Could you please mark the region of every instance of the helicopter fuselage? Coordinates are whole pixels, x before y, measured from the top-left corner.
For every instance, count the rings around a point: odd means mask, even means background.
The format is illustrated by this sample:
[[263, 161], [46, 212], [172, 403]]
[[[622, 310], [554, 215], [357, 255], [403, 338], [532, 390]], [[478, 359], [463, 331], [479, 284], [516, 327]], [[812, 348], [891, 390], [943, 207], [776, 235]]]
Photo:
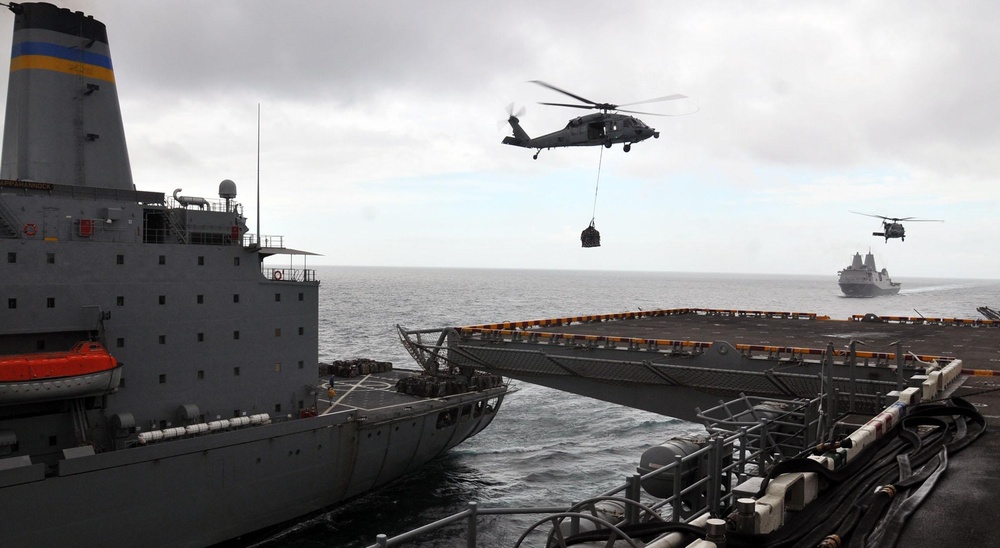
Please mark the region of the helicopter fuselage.
[[508, 120], [514, 131], [514, 137], [504, 137], [503, 144], [528, 148], [543, 149], [560, 147], [604, 145], [609, 148], [616, 143], [625, 143], [624, 151], [629, 152], [631, 144], [645, 140], [651, 137], [658, 138], [660, 133], [635, 117], [617, 113], [595, 113], [571, 119], [565, 128], [536, 138], [530, 138], [519, 125], [519, 120], [512, 115]]
[[887, 222], [883, 222], [883, 232], [873, 232], [873, 235], [878, 236], [883, 236], [887, 242], [891, 238], [899, 238], [903, 241], [905, 241], [905, 230], [902, 224], [898, 223], [892, 223], [885, 221]]
[[854, 211], [850, 211], [856, 214], [870, 217], [874, 217], [882, 219], [882, 232], [873, 232], [872, 235], [884, 237], [886, 242], [890, 239], [898, 238], [905, 242], [905, 229], [900, 221], [913, 222], [944, 222], [943, 220], [935, 219], [917, 219], [913, 217], [889, 217], [881, 215], [876, 215]]

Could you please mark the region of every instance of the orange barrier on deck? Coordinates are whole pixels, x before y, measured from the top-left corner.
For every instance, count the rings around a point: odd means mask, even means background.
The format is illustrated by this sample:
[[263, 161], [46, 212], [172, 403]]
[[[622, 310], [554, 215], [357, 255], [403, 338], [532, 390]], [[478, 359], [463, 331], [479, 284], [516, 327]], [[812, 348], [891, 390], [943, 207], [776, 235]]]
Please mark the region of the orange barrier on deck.
[[770, 311], [734, 310], [691, 308], [675, 308], [644, 311], [576, 316], [569, 317], [486, 324], [462, 327], [459, 331], [472, 330], [478, 331], [489, 330], [500, 330], [520, 328], [556, 326], [574, 323], [628, 319], [685, 314], [692, 314], [749, 317], [761, 317], [818, 320], [830, 320], [829, 316], [821, 316], [815, 313]]
[[117, 361], [101, 344], [94, 342], [79, 342], [69, 352], [49, 352], [0, 356], [0, 382], [12, 382], [62, 378], [89, 374], [114, 369], [118, 365]]
[[[815, 313], [733, 310], [688, 308], [677, 308], [623, 313], [593, 315], [476, 325], [456, 328], [461, 335], [481, 334], [505, 337], [526, 336], [551, 340], [551, 342], [567, 341], [584, 341], [594, 343], [623, 343], [637, 346], [654, 345], [658, 347], [675, 348], [681, 347], [703, 349], [713, 346], [713, 342], [682, 340], [630, 338], [629, 337], [521, 331], [526, 328], [556, 326], [577, 323], [687, 314], [781, 318], [804, 320], [830, 320], [829, 316], [821, 316]], [[735, 348], [745, 353], [766, 352], [770, 354], [813, 355], [819, 356], [826, 354], [826, 349], [799, 347], [784, 347], [761, 345], [736, 344]], [[853, 356], [862, 359], [872, 359], [893, 362], [897, 359], [895, 353], [856, 351]], [[931, 355], [916, 355], [908, 353], [903, 356], [903, 361], [952, 361], [955, 357]], [[1000, 325], [1000, 321], [982, 320], [951, 320], [966, 325]], [[849, 351], [834, 349], [833, 356], [849, 357]], [[860, 321], [864, 316], [855, 314], [850, 321]], [[886, 319], [901, 319], [901, 317], [882, 317]]]
[[989, 370], [973, 369], [962, 369], [960, 374], [975, 376], [1000, 376], [1000, 371]]

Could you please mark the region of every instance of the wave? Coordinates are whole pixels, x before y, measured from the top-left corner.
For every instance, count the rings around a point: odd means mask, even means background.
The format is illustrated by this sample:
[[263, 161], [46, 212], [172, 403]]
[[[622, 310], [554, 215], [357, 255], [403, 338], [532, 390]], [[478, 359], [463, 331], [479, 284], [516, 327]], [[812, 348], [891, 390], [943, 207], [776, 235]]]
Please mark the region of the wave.
[[938, 292], [959, 290], [971, 288], [976, 286], [969, 284], [947, 284], [943, 285], [927, 286], [903, 289], [900, 290], [900, 294], [916, 294]]

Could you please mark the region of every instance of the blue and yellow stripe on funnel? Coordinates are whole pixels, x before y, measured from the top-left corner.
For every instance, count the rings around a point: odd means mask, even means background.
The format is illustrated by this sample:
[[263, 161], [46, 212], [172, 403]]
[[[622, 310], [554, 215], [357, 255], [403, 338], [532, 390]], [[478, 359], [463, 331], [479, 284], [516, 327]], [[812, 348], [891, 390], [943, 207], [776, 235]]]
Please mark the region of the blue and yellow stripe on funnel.
[[46, 70], [87, 77], [114, 83], [115, 81], [110, 57], [92, 52], [82, 51], [78, 48], [63, 46], [42, 42], [21, 42], [14, 45], [12, 49], [10, 71], [29, 69]]

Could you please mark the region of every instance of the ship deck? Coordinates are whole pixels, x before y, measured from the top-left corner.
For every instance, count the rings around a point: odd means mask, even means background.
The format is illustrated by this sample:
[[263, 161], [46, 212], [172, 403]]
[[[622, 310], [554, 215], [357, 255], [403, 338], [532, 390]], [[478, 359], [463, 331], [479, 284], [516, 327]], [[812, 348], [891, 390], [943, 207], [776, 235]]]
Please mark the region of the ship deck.
[[403, 412], [440, 407], [444, 398], [424, 397], [397, 392], [395, 388], [397, 381], [403, 378], [418, 375], [419, 371], [393, 369], [389, 371], [361, 375], [354, 377], [334, 377], [334, 395], [329, 394], [329, 377], [319, 384], [318, 406], [317, 413], [328, 414], [361, 412], [372, 420], [381, 415], [393, 415]]
[[949, 466], [945, 475], [907, 524], [897, 545], [919, 547], [972, 545], [984, 538], [1000, 538], [1000, 521], [993, 519], [990, 510], [995, 507], [995, 493], [1000, 492], [1000, 434], [996, 431], [1000, 424], [1000, 321], [974, 319], [881, 317], [862, 321], [862, 316], [841, 320], [825, 319], [814, 314], [798, 313], [682, 309], [502, 323], [458, 328], [463, 333], [489, 330], [545, 333], [547, 337], [590, 342], [657, 341], [664, 344], [686, 341], [685, 347], [707, 346], [716, 341], [723, 341], [746, 350], [793, 349], [825, 349], [829, 343], [842, 350], [852, 341], [859, 341], [858, 351], [890, 354], [895, 352], [897, 340], [902, 343], [902, 350], [926, 357], [936, 356], [961, 359], [963, 372], [959, 385], [951, 395], [965, 398], [978, 408], [987, 419], [987, 430], [977, 441], [958, 454], [949, 456]]
[[705, 310], [701, 309], [675, 309], [635, 313], [587, 316], [472, 326], [464, 329], [527, 329], [544, 333], [568, 335], [572, 337], [623, 340], [634, 339], [711, 344], [715, 341], [724, 341], [735, 346], [825, 349], [830, 342], [838, 349], [844, 348], [852, 341], [863, 343], [857, 349], [877, 353], [893, 353], [896, 341], [903, 342], [903, 351], [925, 356], [956, 357], [962, 359], [965, 369], [1000, 370], [1000, 321], [975, 319], [882, 317], [877, 321], [863, 321], [864, 316], [855, 316], [851, 319], [836, 320], [810, 313]]

